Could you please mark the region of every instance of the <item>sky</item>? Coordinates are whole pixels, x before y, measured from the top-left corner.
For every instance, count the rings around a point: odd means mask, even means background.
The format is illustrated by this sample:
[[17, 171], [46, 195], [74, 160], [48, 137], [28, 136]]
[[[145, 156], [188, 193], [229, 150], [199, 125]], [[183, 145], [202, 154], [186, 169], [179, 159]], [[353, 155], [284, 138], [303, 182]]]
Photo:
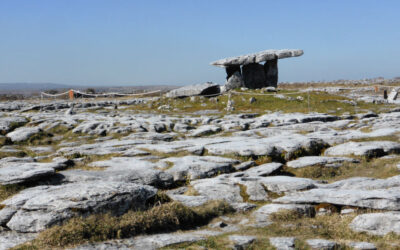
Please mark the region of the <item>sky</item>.
[[210, 66], [210, 62], [227, 57], [236, 56], [271, 49], [304, 49], [304, 56], [279, 60], [279, 81], [311, 81], [381, 77], [390, 78], [400, 76], [400, 0], [291, 0], [158, 0], [34, 0], [0, 0], [0, 83], [29, 82], [48, 82], [64, 84], [103, 85], [156, 85], [161, 84], [184, 85], [211, 81], [221, 84], [225, 82], [225, 69]]

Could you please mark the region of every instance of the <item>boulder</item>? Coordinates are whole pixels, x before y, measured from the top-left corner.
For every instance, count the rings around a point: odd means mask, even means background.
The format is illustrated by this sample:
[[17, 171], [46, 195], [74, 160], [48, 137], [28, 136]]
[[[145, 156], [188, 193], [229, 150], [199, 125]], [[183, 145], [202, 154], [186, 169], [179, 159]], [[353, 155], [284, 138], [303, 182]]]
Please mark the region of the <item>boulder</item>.
[[220, 94], [220, 86], [217, 84], [210, 82], [206, 82], [206, 83], [191, 85], [186, 86], [176, 89], [172, 90], [164, 95], [167, 97], [172, 98], [179, 98], [193, 96], [213, 95], [217, 95]]

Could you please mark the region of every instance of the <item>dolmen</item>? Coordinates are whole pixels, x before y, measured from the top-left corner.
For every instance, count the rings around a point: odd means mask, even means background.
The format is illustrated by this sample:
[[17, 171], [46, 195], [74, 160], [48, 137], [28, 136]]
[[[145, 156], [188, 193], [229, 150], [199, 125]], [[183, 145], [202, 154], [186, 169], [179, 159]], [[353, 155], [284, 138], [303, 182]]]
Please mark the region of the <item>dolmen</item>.
[[[251, 89], [255, 89], [267, 87], [277, 87], [278, 79], [278, 59], [281, 59], [291, 57], [297, 57], [303, 55], [303, 50], [297, 49], [284, 49], [280, 50], [267, 50], [256, 53], [223, 59], [212, 62], [211, 65], [225, 68], [227, 74], [225, 87], [225, 91], [240, 87], [245, 87]], [[260, 63], [265, 62], [264, 65]]]

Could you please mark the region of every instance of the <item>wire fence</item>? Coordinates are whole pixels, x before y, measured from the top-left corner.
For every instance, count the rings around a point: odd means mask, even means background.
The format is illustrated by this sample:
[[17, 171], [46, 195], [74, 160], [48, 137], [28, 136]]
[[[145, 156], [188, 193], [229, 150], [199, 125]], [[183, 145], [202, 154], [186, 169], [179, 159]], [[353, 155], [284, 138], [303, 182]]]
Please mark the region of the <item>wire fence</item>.
[[149, 95], [159, 93], [161, 93], [161, 90], [159, 90], [148, 92], [131, 94], [119, 93], [114, 92], [104, 93], [95, 94], [93, 93], [87, 93], [77, 90], [72, 89], [70, 90], [62, 93], [52, 94], [44, 92], [41, 92], [41, 98], [43, 99], [44, 96], [49, 97], [58, 97], [63, 96], [76, 97], [76, 95], [78, 95], [82, 97], [95, 97], [93, 98], [102, 97], [115, 97], [134, 96], [138, 96]]

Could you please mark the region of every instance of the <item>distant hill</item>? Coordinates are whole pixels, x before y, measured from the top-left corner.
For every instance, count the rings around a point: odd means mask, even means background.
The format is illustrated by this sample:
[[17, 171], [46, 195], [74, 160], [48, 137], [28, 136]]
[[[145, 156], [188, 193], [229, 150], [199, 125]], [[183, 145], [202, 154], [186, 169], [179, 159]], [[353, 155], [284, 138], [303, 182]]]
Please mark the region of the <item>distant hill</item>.
[[0, 83], [0, 93], [19, 92], [30, 92], [47, 90], [52, 89], [64, 89], [71, 88], [74, 86], [60, 84], [50, 83]]
[[163, 91], [172, 89], [177, 87], [176, 86], [166, 85], [159, 85], [137, 86], [111, 86], [113, 85], [105, 86], [90, 86], [74, 85], [70, 85], [51, 83], [0, 83], [0, 94], [23, 94], [24, 96], [28, 96], [32, 94], [42, 92], [40, 91], [58, 90], [75, 89], [79, 90], [84, 91], [89, 88], [94, 89], [97, 93], [106, 92], [111, 92], [130, 93], [142, 90], [163, 90]]

